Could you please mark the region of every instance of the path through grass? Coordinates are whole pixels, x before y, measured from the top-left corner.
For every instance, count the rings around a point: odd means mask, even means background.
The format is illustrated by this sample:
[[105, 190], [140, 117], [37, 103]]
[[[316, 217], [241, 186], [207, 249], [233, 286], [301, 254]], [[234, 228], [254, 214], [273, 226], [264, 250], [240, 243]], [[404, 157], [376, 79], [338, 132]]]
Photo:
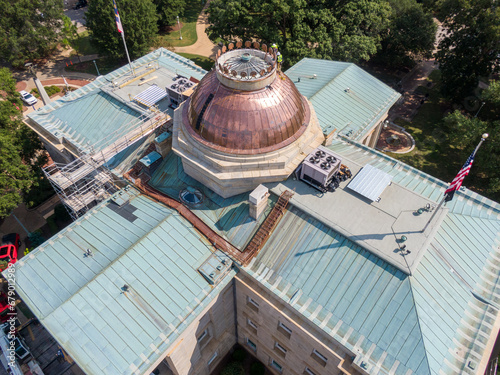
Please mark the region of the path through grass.
[[165, 47], [174, 47], [189, 46], [193, 44], [197, 41], [196, 26], [197, 19], [203, 8], [204, 3], [199, 0], [186, 0], [185, 14], [180, 20], [182, 24], [181, 32], [183, 40], [179, 40], [179, 31], [173, 31], [159, 36], [159, 45]]

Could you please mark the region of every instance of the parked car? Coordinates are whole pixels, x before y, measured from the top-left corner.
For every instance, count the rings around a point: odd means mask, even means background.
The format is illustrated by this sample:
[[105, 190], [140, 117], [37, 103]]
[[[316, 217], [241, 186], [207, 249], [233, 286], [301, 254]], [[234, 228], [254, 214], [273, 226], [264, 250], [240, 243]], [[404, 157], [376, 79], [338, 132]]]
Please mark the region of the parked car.
[[87, 4], [87, 0], [78, 0], [76, 5], [74, 9], [77, 10], [86, 6]]
[[11, 234], [4, 235], [2, 238], [2, 245], [10, 244], [16, 246], [16, 250], [18, 250], [18, 249], [21, 245], [20, 235], [17, 233], [9, 233]]
[[18, 256], [18, 250], [21, 244], [20, 238], [19, 234], [15, 233], [11, 233], [6, 235], [2, 237], [2, 243], [0, 246], [0, 271], [6, 269], [9, 263], [16, 263]]
[[20, 91], [20, 94], [22, 101], [28, 105], [33, 105], [37, 103], [37, 99], [31, 94], [23, 90], [24, 91]]

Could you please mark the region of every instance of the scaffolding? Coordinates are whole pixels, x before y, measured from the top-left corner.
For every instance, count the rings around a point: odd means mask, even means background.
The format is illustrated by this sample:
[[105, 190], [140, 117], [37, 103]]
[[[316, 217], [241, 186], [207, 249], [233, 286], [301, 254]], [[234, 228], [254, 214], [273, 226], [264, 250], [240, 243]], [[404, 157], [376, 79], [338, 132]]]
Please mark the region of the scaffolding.
[[155, 112], [143, 115], [132, 122], [126, 124], [119, 129], [100, 141], [84, 150], [79, 150], [79, 158], [67, 164], [55, 163], [43, 168], [43, 171], [61, 200], [64, 204], [73, 220], [75, 220], [97, 204], [118, 190], [114, 176], [106, 164], [113, 157], [139, 140], [151, 134], [158, 128], [167, 122], [170, 118], [167, 113]]

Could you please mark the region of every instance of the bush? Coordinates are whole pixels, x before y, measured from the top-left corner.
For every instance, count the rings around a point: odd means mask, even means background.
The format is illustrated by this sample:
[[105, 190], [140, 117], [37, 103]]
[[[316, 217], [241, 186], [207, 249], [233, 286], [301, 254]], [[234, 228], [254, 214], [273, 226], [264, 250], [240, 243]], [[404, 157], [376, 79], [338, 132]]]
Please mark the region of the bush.
[[[57, 93], [61, 91], [61, 88], [51, 85], [53, 86], [49, 86], [45, 87], [45, 90], [48, 96], [50, 97]], [[31, 90], [31, 92], [35, 97], [40, 98], [40, 96], [37, 88], [35, 88]]]
[[59, 204], [54, 207], [54, 215], [57, 220], [62, 222], [66, 222], [71, 221], [71, 217], [68, 212], [66, 208], [63, 204]]
[[30, 233], [28, 236], [28, 238], [31, 244], [31, 247], [34, 248], [38, 247], [40, 245], [45, 242], [45, 238], [43, 236], [39, 231], [37, 231]]
[[264, 375], [265, 373], [265, 366], [260, 362], [255, 362], [251, 364], [250, 371], [250, 375]]
[[232, 354], [232, 359], [237, 362], [242, 362], [246, 359], [247, 355], [247, 352], [242, 348], [236, 348]]
[[47, 223], [50, 229], [51, 234], [56, 234], [58, 231], [58, 227], [55, 221], [55, 215], [53, 215], [47, 218]]
[[245, 375], [245, 373], [244, 368], [242, 364], [238, 362], [230, 362], [225, 366], [221, 372], [221, 375]]

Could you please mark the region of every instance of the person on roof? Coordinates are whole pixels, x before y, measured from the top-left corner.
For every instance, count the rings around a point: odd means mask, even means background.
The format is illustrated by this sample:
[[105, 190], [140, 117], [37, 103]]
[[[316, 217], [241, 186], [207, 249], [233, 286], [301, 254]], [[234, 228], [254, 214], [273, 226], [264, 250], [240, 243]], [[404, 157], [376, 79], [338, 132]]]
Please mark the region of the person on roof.
[[277, 57], [278, 69], [281, 70], [281, 66], [283, 59], [282, 54], [279, 52], [277, 52]]

